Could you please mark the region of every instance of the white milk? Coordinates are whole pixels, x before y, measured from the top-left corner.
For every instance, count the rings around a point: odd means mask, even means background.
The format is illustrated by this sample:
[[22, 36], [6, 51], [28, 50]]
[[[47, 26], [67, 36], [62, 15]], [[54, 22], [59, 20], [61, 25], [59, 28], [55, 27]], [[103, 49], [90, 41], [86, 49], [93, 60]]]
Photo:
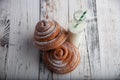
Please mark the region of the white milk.
[[[86, 24], [85, 20], [81, 21], [76, 21], [80, 19], [79, 18], [82, 14], [84, 12], [76, 12], [74, 16], [75, 16], [76, 20], [74, 18], [73, 22], [72, 20], [68, 28], [68, 41], [75, 45], [77, 48], [79, 45], [81, 34], [81, 32], [83, 32], [86, 25]], [[75, 28], [76, 23], [77, 25]]]

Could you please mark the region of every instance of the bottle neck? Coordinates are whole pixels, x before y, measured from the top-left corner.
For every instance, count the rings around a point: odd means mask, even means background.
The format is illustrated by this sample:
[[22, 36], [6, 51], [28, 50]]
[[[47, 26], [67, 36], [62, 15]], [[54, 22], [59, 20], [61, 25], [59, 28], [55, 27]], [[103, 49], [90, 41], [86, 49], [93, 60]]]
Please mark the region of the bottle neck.
[[73, 18], [75, 23], [78, 24], [85, 22], [86, 17], [86, 13], [87, 11], [82, 12], [84, 11], [81, 10], [76, 11], [73, 15]]

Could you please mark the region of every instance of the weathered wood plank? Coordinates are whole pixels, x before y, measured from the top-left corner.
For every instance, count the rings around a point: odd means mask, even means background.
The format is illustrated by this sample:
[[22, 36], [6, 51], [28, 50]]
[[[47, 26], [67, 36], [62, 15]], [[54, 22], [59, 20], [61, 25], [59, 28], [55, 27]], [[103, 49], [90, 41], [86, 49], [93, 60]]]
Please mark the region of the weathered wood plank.
[[98, 27], [97, 22], [97, 16], [96, 1], [98, 0], [86, 0], [87, 10], [88, 10], [87, 19], [87, 26], [85, 30], [85, 35], [86, 33], [85, 37], [86, 43], [86, 49], [88, 56], [89, 63], [90, 67], [91, 79], [97, 79], [101, 78], [101, 61], [100, 54], [99, 39]]
[[[59, 0], [41, 0], [41, 10], [40, 8], [41, 14], [41, 19], [47, 19], [48, 18], [56, 20], [58, 23], [59, 21], [59, 24], [65, 28], [67, 28], [68, 20], [68, 0], [63, 1]], [[64, 79], [70, 79], [70, 74], [63, 75], [57, 74], [54, 73], [49, 71], [50, 70], [46, 69], [44, 63], [43, 65], [43, 60], [40, 64], [40, 78], [41, 80], [44, 79], [56, 79], [58, 80], [61, 79], [59, 80]], [[42, 57], [42, 54], [41, 55]], [[42, 58], [41, 59], [42, 61]]]
[[[39, 50], [40, 55], [40, 59], [39, 68], [39, 79], [41, 80], [45, 79], [43, 80], [51, 80], [52, 78], [52, 72], [50, 71], [46, 68], [42, 57], [43, 57], [44, 52], [40, 51]], [[50, 13], [51, 5], [49, 4], [49, 0], [40, 0], [39, 12], [40, 10], [39, 20], [42, 20], [52, 16], [51, 11]], [[50, 9], [49, 10], [49, 8], [50, 8]]]
[[[74, 80], [74, 78], [81, 79], [96, 79], [100, 78], [100, 74], [101, 68], [100, 63], [101, 65], [100, 58], [99, 42], [99, 37], [98, 33], [97, 22], [95, 18], [96, 18], [96, 1], [94, 0], [79, 0], [81, 1], [76, 0], [76, 3], [74, 4], [75, 0], [73, 1], [70, 0], [71, 4], [68, 4], [72, 7], [69, 7], [70, 11], [71, 11], [70, 14], [70, 19], [72, 19], [72, 17], [71, 17], [76, 10], [87, 10], [87, 25], [85, 29], [85, 33], [84, 31], [80, 36], [81, 36], [79, 49], [81, 53], [81, 64], [78, 66], [80, 67], [75, 70], [77, 71], [73, 71], [72, 75], [71, 75]], [[80, 4], [78, 5], [75, 4]], [[74, 5], [75, 6], [73, 6], [71, 5]]]
[[[72, 72], [71, 73], [71, 79], [90, 79], [91, 75], [90, 77], [91, 73], [90, 75], [90, 69], [88, 57], [88, 54], [86, 50], [86, 44], [85, 37], [85, 33], [83, 30], [83, 32], [79, 34], [81, 36], [79, 40], [79, 46], [77, 46], [79, 49], [81, 57], [80, 63], [76, 69]], [[69, 23], [73, 20], [73, 16], [74, 12], [78, 11], [79, 10], [86, 10], [87, 5], [86, 4], [86, 0], [69, 0]], [[84, 25], [85, 27], [87, 26], [85, 25]]]
[[[39, 1], [37, 0], [32, 1], [22, 0], [11, 0], [11, 3], [10, 2], [6, 0], [2, 0], [1, 2], [0, 0], [0, 30], [4, 30], [5, 31], [0, 31], [0, 35], [10, 31], [10, 36], [9, 49], [8, 56], [6, 56], [8, 49], [7, 45], [8, 43], [8, 38], [9, 34], [8, 33], [4, 40], [3, 38], [5, 38], [0, 36], [1, 42], [4, 47], [0, 46], [0, 78], [5, 78], [7, 72], [7, 79], [36, 79], [38, 78], [42, 80], [43, 79], [76, 79], [96, 79], [101, 78], [106, 79], [104, 78], [115, 79], [120, 79], [120, 72], [119, 47], [120, 49], [119, 42], [120, 38], [119, 37], [119, 25], [120, 17], [119, 15], [120, 11], [119, 0], [108, 0], [101, 0], [97, 1], [97, 11], [96, 8], [96, 0], [69, 0], [63, 1], [59, 0], [41, 0], [40, 2], [41, 6], [40, 11], [39, 8]], [[40, 53], [37, 48], [36, 50], [32, 44], [32, 38], [35, 25], [39, 18], [41, 19], [49, 17], [56, 20], [63, 26], [67, 27], [68, 22], [72, 19], [73, 12], [79, 9], [87, 9], [88, 11], [87, 22], [87, 26], [85, 30], [86, 31], [81, 34], [80, 44], [79, 49], [81, 53], [81, 60], [80, 64], [77, 69], [69, 74], [63, 75], [59, 75], [49, 71], [45, 66], [41, 58], [42, 54], [40, 54], [40, 61], [39, 58], [39, 53]], [[11, 4], [11, 18], [10, 16], [9, 18], [9, 8]], [[6, 61], [7, 63], [7, 71], [6, 69]], [[38, 12], [41, 11], [40, 16]], [[9, 28], [10, 25], [10, 30]], [[100, 42], [99, 41], [100, 38]], [[100, 43], [100, 47], [99, 44]]]
[[36, 23], [38, 22], [39, 18], [39, 0], [11, 0], [11, 15], [10, 19], [11, 19], [10, 25], [11, 23], [10, 30], [10, 38], [9, 43], [10, 41], [8, 54], [7, 61], [7, 79], [38, 79], [39, 63], [39, 55], [38, 50], [34, 47], [33, 42], [33, 35]]
[[[69, 0], [63, 0], [65, 1], [59, 0], [60, 1], [56, 0], [52, 0], [52, 1], [55, 5], [54, 6], [54, 20], [56, 20], [60, 25], [66, 29], [68, 28], [69, 16], [69, 12], [68, 14], [69, 10]], [[70, 73], [66, 74], [57, 74], [53, 73], [53, 79], [56, 80], [54, 79], [61, 80], [62, 79], [63, 80], [68, 79], [66, 80], [70, 80]]]
[[[99, 42], [98, 32], [97, 25], [96, 26], [97, 22], [96, 19], [94, 20], [93, 18], [97, 18], [96, 17], [96, 4], [94, 0], [91, 1], [87, 0], [70, 0], [65, 2], [61, 1], [52, 0], [48, 0], [46, 1], [40, 3], [42, 3], [41, 12], [41, 17], [46, 18], [46, 16], [48, 17], [57, 20], [62, 26], [62, 21], [65, 20], [63, 24], [64, 25], [68, 25], [66, 24], [67, 19], [67, 17], [69, 22], [72, 18], [73, 20], [73, 14], [76, 10], [83, 9], [83, 10], [88, 9], [89, 20], [87, 22], [87, 27], [85, 33], [83, 32], [81, 35], [80, 45], [79, 47], [81, 54], [81, 63], [76, 70], [66, 75], [60, 75], [53, 73], [53, 79], [76, 79], [85, 79], [98, 78], [99, 74], [100, 76], [99, 70], [100, 72], [100, 61]], [[49, 74], [51, 73], [47, 72], [43, 74]], [[39, 75], [42, 77], [43, 77], [43, 75]], [[92, 38], [94, 39], [92, 42]], [[93, 30], [95, 31], [93, 32], [92, 30]], [[91, 29], [89, 28], [93, 28]], [[86, 38], [85, 36], [86, 34]], [[55, 4], [57, 5], [54, 5]], [[67, 13], [69, 14], [66, 14]], [[92, 17], [92, 20], [91, 18]], [[92, 47], [94, 48], [91, 48]]]
[[10, 1], [8, 0], [0, 0], [0, 79], [5, 79], [6, 75], [6, 63], [7, 59], [8, 47], [9, 39], [10, 25], [10, 9], [9, 11], [10, 7]]
[[101, 58], [102, 74], [102, 78], [105, 79], [120, 79], [120, 7], [119, 3], [120, 5], [120, 0], [101, 0], [97, 1], [97, 7], [98, 23], [99, 32], [100, 42], [100, 46]]

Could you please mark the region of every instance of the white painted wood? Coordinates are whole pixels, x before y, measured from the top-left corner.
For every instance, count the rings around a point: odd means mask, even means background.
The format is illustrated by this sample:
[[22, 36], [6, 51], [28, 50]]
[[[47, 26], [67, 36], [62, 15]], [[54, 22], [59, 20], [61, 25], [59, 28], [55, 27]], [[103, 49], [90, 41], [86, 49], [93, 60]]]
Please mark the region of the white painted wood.
[[[120, 57], [119, 51], [120, 45], [119, 46], [120, 41], [120, 37], [119, 39], [120, 32], [119, 28], [120, 24], [120, 14], [119, 16], [120, 11], [119, 0], [63, 0], [11, 0], [0, 0], [0, 42], [3, 35], [9, 32], [9, 26], [10, 24], [10, 36], [7, 34], [7, 37], [5, 37], [5, 41], [4, 46], [0, 46], [0, 79], [30, 79], [51, 80], [51, 79], [55, 80], [68, 79], [66, 80], [81, 79], [114, 79], [120, 79], [120, 61], [119, 57]], [[34, 47], [32, 40], [35, 27], [36, 24], [39, 20], [48, 18], [48, 17], [53, 19], [60, 23], [63, 27], [67, 28], [68, 27], [68, 23], [72, 20], [72, 16], [75, 11], [80, 9], [85, 10], [87, 9], [87, 15], [88, 13], [87, 20], [87, 26], [84, 31], [81, 35], [79, 48], [81, 56], [81, 61], [79, 66], [72, 72], [68, 74], [63, 75], [54, 73], [48, 70], [45, 66], [43, 62], [42, 57], [43, 52], [39, 51], [38, 49]], [[9, 41], [9, 46], [7, 46], [8, 44], [8, 39]], [[96, 8], [97, 5], [97, 10]]]
[[89, 63], [90, 67], [91, 79], [100, 79], [101, 77], [101, 62], [100, 53], [99, 40], [99, 36], [98, 29], [97, 20], [96, 15], [97, 17], [96, 1], [99, 1], [97, 0], [86, 0], [86, 4], [88, 12], [87, 17], [87, 26], [85, 30], [85, 35], [86, 45], [86, 49], [88, 56]]
[[98, 24], [99, 31], [100, 43], [101, 60], [102, 72], [102, 78], [105, 79], [120, 79], [120, 7], [119, 3], [120, 5], [120, 0], [100, 0], [98, 1], [97, 2]]
[[[53, 14], [52, 16], [51, 12], [50, 8], [51, 10], [51, 4], [50, 6], [49, 0], [40, 0], [40, 4], [39, 9], [40, 13], [39, 17], [40, 16], [39, 20], [42, 20], [47, 18], [50, 17], [52, 18]], [[43, 80], [49, 80], [47, 79], [51, 80], [52, 78], [52, 72], [50, 71], [46, 68], [42, 57], [43, 57], [44, 52], [40, 51], [40, 57], [39, 70], [39, 79], [41, 80], [45, 79]]]
[[[99, 57], [100, 57], [99, 47], [98, 32], [97, 25], [96, 25], [97, 23], [98, 22], [93, 19], [96, 18], [96, 4], [95, 0], [90, 1], [88, 0], [72, 0], [64, 1], [48, 0], [46, 1], [42, 0], [41, 5], [41, 15], [42, 19], [45, 19], [47, 15], [50, 18], [54, 19], [60, 23], [62, 25], [66, 25], [68, 27], [66, 23], [67, 23], [71, 21], [73, 18], [73, 14], [75, 11], [80, 9], [85, 10], [87, 9], [88, 11], [88, 15], [89, 19], [87, 20], [87, 24], [86, 31], [81, 34], [80, 36], [81, 36], [79, 49], [81, 53], [81, 62], [79, 66], [72, 72], [68, 74], [64, 75], [57, 74], [53, 73], [52, 79], [84, 79], [93, 79], [98, 78], [98, 77], [100, 74], [100, 61]], [[44, 72], [45, 69], [44, 75], [49, 77], [50, 73], [51, 72], [47, 72], [46, 69], [42, 68]], [[44, 77], [42, 72], [41, 71], [40, 73], [40, 78], [43, 79], [49, 79], [45, 77]], [[91, 28], [94, 28], [92, 29], [96, 32], [93, 32]], [[94, 39], [94, 41], [91, 40]], [[92, 16], [92, 20], [91, 18]], [[67, 21], [68, 18], [68, 22]], [[94, 48], [91, 48], [92, 47]], [[42, 76], [41, 74], [42, 73]]]
[[[81, 57], [80, 62], [80, 63], [76, 69], [72, 72], [71, 73], [71, 79], [90, 79], [91, 76], [89, 75], [91, 75], [90, 70], [90, 68], [88, 58], [88, 54], [86, 50], [86, 45], [85, 36], [85, 32], [84, 31], [81, 33], [79, 33], [80, 38], [79, 41], [79, 46], [77, 46], [79, 49]], [[74, 12], [78, 11], [79, 10], [87, 10], [84, 8], [88, 7], [86, 5], [86, 0], [69, 0], [69, 23], [73, 20], [73, 16]], [[87, 26], [85, 25], [84, 25], [85, 27]]]
[[36, 23], [38, 22], [39, 18], [39, 0], [11, 0], [11, 10], [10, 15], [11, 13], [10, 21], [11, 19], [10, 34], [10, 38], [9, 43], [10, 41], [8, 54], [7, 61], [7, 77], [5, 77], [9, 80], [10, 79], [17, 79], [15, 80], [22, 79], [38, 79], [39, 67], [39, 56], [38, 49], [35, 48], [33, 44], [33, 35]]
[[[41, 13], [41, 19], [47, 19], [47, 18], [56, 20], [60, 25], [66, 29], [67, 29], [68, 23], [68, 0], [63, 1], [61, 0], [57, 1], [59, 0], [41, 0], [41, 11], [40, 9]], [[66, 79], [70, 79], [70, 74], [66, 74], [62, 75], [51, 72], [47, 69], [45, 68], [43, 64], [39, 64], [41, 65], [40, 68], [41, 66], [40, 71], [40, 78], [41, 80], [44, 79], [59, 79], [57, 80]]]
[[8, 43], [9, 38], [10, 24], [10, 13], [9, 15], [10, 11], [9, 13], [10, 5], [10, 1], [8, 0], [0, 0], [0, 79], [5, 79], [6, 75], [6, 64], [7, 58], [8, 48], [8, 44], [9, 42]]
[[[54, 6], [54, 20], [56, 20], [63, 28], [67, 29], [69, 20], [69, 13], [68, 15], [69, 11], [69, 0], [63, 0], [65, 1], [59, 0], [60, 1], [56, 0], [52, 0], [52, 1], [55, 5]], [[53, 79], [55, 80], [56, 79], [61, 80], [62, 78], [62, 80], [66, 79], [70, 80], [70, 73], [66, 74], [59, 74], [53, 73]]]
[[76, 0], [76, 2], [75, 4], [75, 0], [73, 1], [70, 0], [70, 4], [68, 5], [70, 5], [69, 10], [70, 8], [70, 21], [72, 18], [72, 16], [75, 11], [80, 9], [81, 10], [87, 10], [87, 26], [85, 25], [86, 26], [85, 31], [86, 32], [84, 32], [79, 36], [81, 36], [79, 49], [81, 53], [81, 64], [79, 65], [79, 69], [78, 67], [75, 71], [74, 70], [71, 75], [72, 77], [70, 78], [74, 79], [76, 78], [77, 79], [96, 79], [100, 78], [100, 72], [101, 70], [100, 63], [101, 65], [100, 60], [99, 56], [100, 58], [99, 43], [99, 38], [97, 24], [97, 20], [93, 18], [96, 18], [96, 1], [94, 0], [79, 0], [81, 1]]

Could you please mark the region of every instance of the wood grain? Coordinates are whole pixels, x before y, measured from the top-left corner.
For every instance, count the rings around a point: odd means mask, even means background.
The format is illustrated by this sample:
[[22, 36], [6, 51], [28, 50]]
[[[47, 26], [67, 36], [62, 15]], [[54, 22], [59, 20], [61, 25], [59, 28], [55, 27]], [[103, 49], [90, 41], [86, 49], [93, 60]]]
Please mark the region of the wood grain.
[[[69, 4], [68, 0], [63, 1], [61, 0], [57, 1], [59, 0], [52, 0], [54, 3], [55, 4], [54, 9], [54, 15], [53, 19], [57, 21], [63, 28], [67, 29], [69, 20], [69, 16], [67, 15], [69, 15], [69, 11], [68, 6], [69, 8]], [[66, 74], [59, 74], [53, 73], [53, 78], [54, 80], [57, 79], [59, 80], [64, 79], [68, 79], [69, 80], [70, 78], [70, 73]]]
[[5, 79], [6, 75], [6, 69], [7, 57], [8, 51], [9, 45], [8, 47], [9, 42], [9, 38], [10, 28], [10, 9], [9, 11], [10, 7], [10, 1], [8, 0], [0, 0], [0, 79]]
[[[54, 80], [58, 80], [65, 79], [69, 80], [78, 79], [120, 79], [120, 44], [119, 46], [120, 40], [120, 27], [119, 29], [120, 23], [120, 14], [119, 16], [120, 11], [119, 0], [63, 0], [10, 0], [0, 0], [0, 79], [7, 79], [5, 80], [14, 79], [23, 79]], [[36, 23], [40, 20], [43, 19], [53, 19], [57, 21], [60, 25], [66, 29], [69, 27], [68, 25], [71, 21], [73, 18], [73, 13], [78, 10], [87, 10], [86, 26], [84, 30], [80, 35], [79, 45], [78, 47], [80, 52], [81, 58], [81, 60], [79, 66], [72, 72], [71, 73], [62, 75], [63, 74], [57, 74], [48, 70], [44, 64], [42, 57], [44, 53], [33, 46], [33, 35]]]
[[[80, 37], [79, 42], [79, 46], [78, 46], [80, 53], [81, 56], [80, 63], [76, 69], [72, 72], [71, 73], [70, 78], [71, 80], [74, 79], [90, 79], [91, 77], [90, 68], [89, 64], [88, 55], [86, 48], [85, 31], [84, 33], [84, 31], [81, 33], [79, 33]], [[85, 11], [87, 9], [87, 5], [85, 4], [87, 4], [87, 0], [69, 0], [69, 23], [73, 20], [73, 16], [74, 12], [75, 12], [79, 10], [81, 10]], [[83, 26], [88, 27], [86, 25]]]
[[99, 0], [101, 1], [97, 1], [97, 6], [98, 23], [100, 42], [101, 61], [102, 69], [101, 67], [102, 71], [102, 78], [105, 79], [120, 79], [120, 44], [119, 46], [120, 40], [120, 4], [119, 6], [120, 0]]
[[[66, 28], [68, 23], [68, 0], [64, 1], [58, 0], [60, 1], [56, 0], [41, 0], [41, 5], [40, 9], [41, 13], [41, 19], [53, 19], [57, 21], [58, 23], [59, 21], [59, 23], [62, 27]], [[59, 79], [57, 80], [61, 79], [65, 79], [68, 78], [66, 79], [70, 78], [70, 74], [62, 75], [56, 74], [52, 72], [51, 72], [47, 69], [46, 68], [44, 64], [39, 64], [42, 65], [40, 69], [40, 78], [41, 80], [44, 79]], [[42, 60], [42, 58], [40, 59]], [[44, 62], [40, 62], [42, 63]], [[42, 54], [41, 55], [42, 57]]]
[[[39, 50], [40, 57], [39, 70], [39, 78], [40, 80], [44, 79], [47, 80], [47, 79], [51, 80], [52, 78], [52, 72], [51, 72], [46, 68], [42, 57], [43, 57], [44, 52], [40, 51]], [[50, 4], [49, 6], [49, 0], [40, 0], [39, 12], [40, 10], [39, 20], [42, 20], [47, 18], [51, 16], [52, 16], [51, 13], [48, 8], [52, 7], [51, 6]], [[48, 15], [48, 13], [49, 13], [49, 14]]]
[[[65, 25], [66, 29], [67, 28], [69, 23], [73, 18], [73, 14], [76, 10], [80, 10], [80, 9], [84, 10], [88, 9], [88, 15], [89, 19], [87, 20], [87, 24], [86, 31], [81, 34], [80, 44], [79, 48], [81, 53], [81, 63], [76, 70], [70, 73], [65, 75], [61, 75], [53, 73], [52, 79], [81, 79], [87, 79], [98, 78], [100, 69], [100, 61], [99, 42], [98, 29], [96, 23], [97, 25], [97, 20], [92, 18], [96, 18], [96, 4], [95, 0], [90, 1], [88, 0], [79, 0], [81, 1], [75, 0], [61, 1], [52, 0], [48, 0], [46, 1], [42, 0], [41, 9], [41, 15], [42, 19], [50, 18], [53, 19], [57, 20], [61, 25]], [[46, 69], [43, 68], [41, 69], [46, 71], [44, 74], [46, 76], [47, 74], [47, 77], [50, 73], [49, 71], [47, 72]], [[40, 78], [43, 79], [47, 79], [48, 77], [47, 78], [42, 75], [41, 74], [42, 73], [43, 75], [43, 72], [41, 72], [40, 73]], [[94, 41], [91, 40], [94, 38]], [[94, 48], [91, 48], [92, 47]]]
[[11, 12], [10, 10], [11, 15], [10, 19], [11, 21], [10, 32], [10, 36], [9, 43], [10, 41], [9, 47], [7, 59], [7, 74], [6, 79], [38, 79], [39, 63], [39, 55], [38, 50], [34, 47], [33, 42], [33, 36], [35, 25], [38, 22], [39, 18], [39, 10], [38, 6], [40, 5], [36, 5], [40, 2], [37, 0], [19, 0], [11, 0], [11, 4], [10, 2], [11, 8]]
[[96, 4], [96, 0], [87, 0], [87, 4], [88, 14], [87, 19], [88, 17], [87, 22], [87, 27], [85, 31], [86, 33], [85, 40], [86, 38], [86, 48], [88, 56], [90, 68], [91, 74], [91, 78], [93, 79], [97, 79], [101, 78], [101, 71], [100, 73], [101, 69], [101, 62], [100, 53], [99, 38], [98, 28], [97, 21], [97, 13]]

